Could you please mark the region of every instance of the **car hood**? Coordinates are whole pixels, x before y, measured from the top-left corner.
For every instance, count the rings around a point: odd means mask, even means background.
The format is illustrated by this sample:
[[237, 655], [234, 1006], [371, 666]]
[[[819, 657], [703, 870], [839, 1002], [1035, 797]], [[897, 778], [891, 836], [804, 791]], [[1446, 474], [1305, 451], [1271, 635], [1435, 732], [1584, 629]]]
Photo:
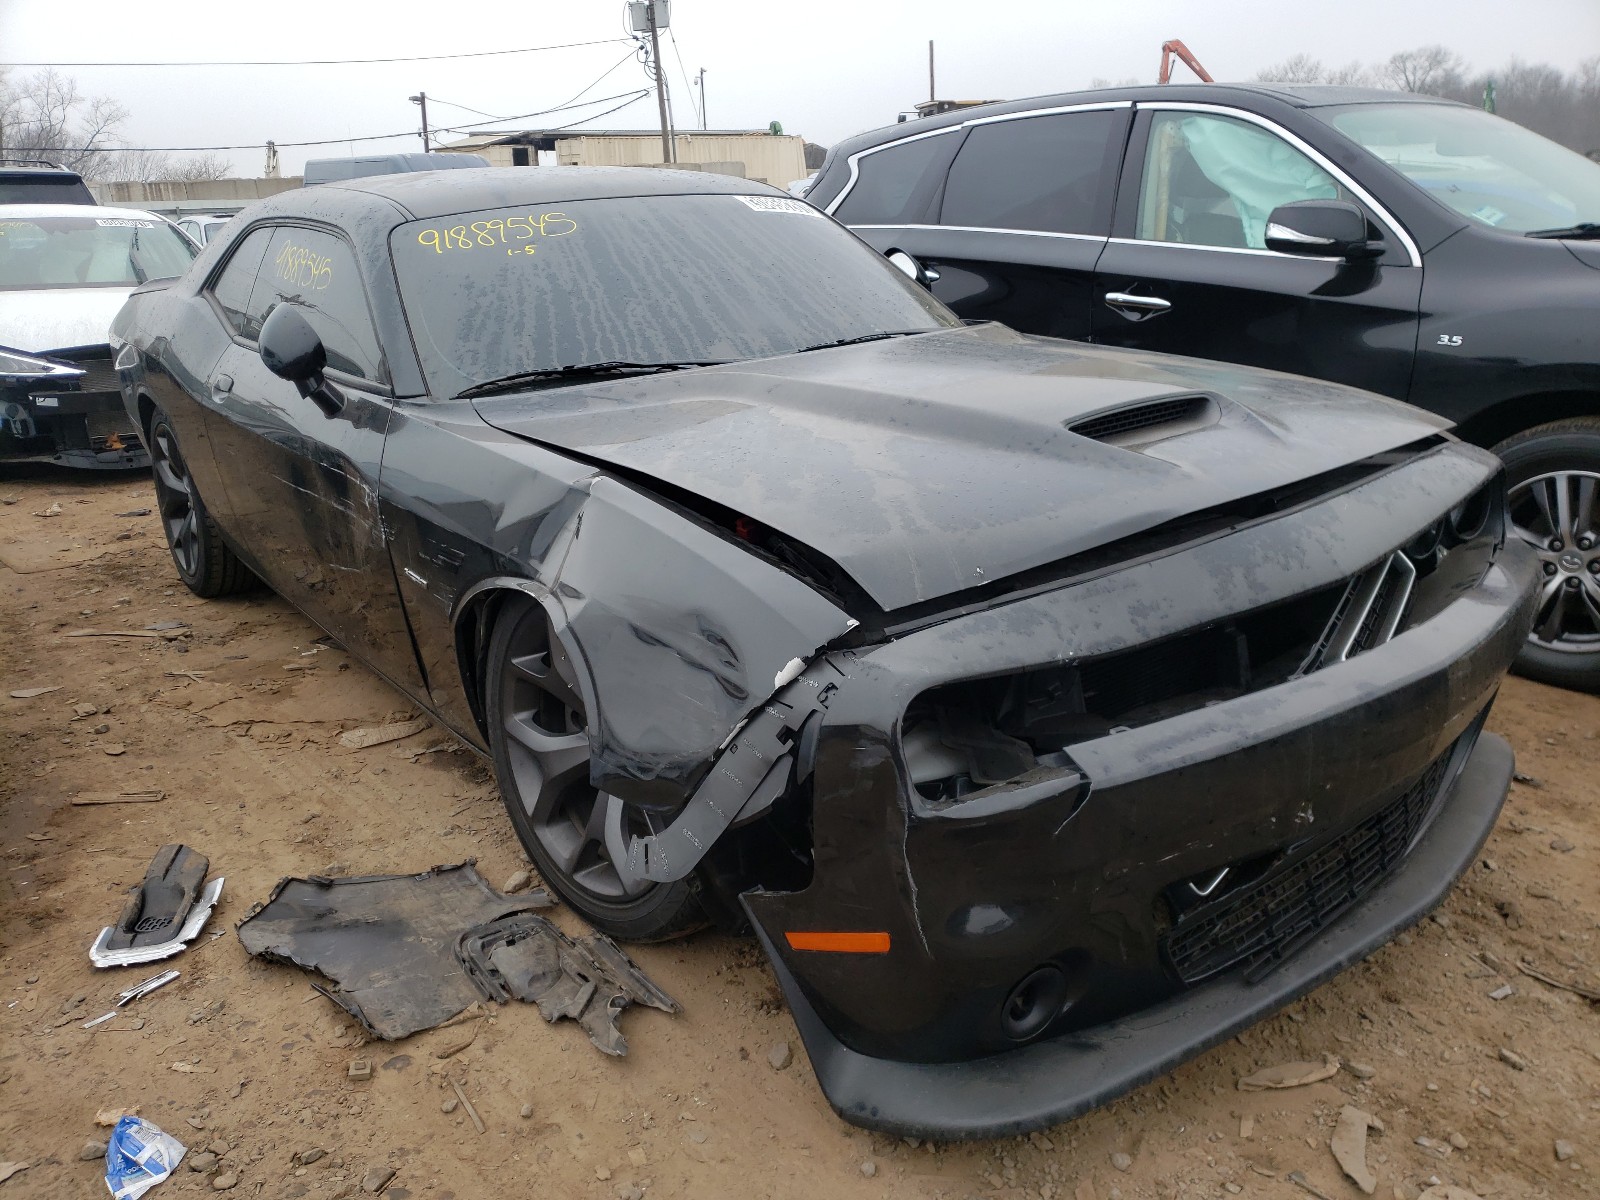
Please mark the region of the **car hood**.
[[[683, 489], [765, 524], [833, 559], [886, 612], [993, 582], [1225, 502], [1265, 492], [1421, 439], [1447, 426], [1431, 414], [1368, 393], [1287, 375], [1191, 359], [1114, 350], [1018, 334], [1002, 326], [987, 325], [698, 370], [480, 399], [474, 407], [494, 427]], [[1066, 425], [1111, 408], [1194, 393], [1210, 395], [1218, 420], [1132, 449], [1070, 433]]]
[[0, 345], [38, 353], [107, 344], [113, 319], [133, 290], [129, 287], [97, 287], [93, 288], [61, 288], [0, 292]]

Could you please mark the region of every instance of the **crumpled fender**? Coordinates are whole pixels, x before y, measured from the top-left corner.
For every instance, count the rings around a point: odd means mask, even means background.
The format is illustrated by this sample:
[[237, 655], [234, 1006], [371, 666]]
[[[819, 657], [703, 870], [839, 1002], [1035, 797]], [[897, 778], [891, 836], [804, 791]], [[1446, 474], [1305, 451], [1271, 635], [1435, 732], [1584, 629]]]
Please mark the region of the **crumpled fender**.
[[638, 803], [674, 805], [692, 792], [733, 730], [795, 674], [794, 660], [807, 661], [856, 623], [840, 608], [804, 581], [761, 559], [740, 544], [664, 507], [660, 502], [608, 476], [596, 476], [577, 514], [548, 596], [560, 612], [557, 634], [567, 640], [586, 679], [593, 753], [591, 777], [596, 786]]

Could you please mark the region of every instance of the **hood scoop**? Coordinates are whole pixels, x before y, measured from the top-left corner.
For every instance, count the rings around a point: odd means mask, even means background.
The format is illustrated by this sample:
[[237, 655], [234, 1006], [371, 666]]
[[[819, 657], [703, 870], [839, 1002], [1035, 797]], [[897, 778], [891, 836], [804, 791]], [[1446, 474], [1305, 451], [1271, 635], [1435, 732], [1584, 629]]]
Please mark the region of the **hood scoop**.
[[1089, 439], [1121, 447], [1138, 445], [1197, 430], [1215, 423], [1221, 418], [1220, 405], [1216, 399], [1205, 393], [1157, 398], [1100, 412], [1065, 424], [1068, 431]]

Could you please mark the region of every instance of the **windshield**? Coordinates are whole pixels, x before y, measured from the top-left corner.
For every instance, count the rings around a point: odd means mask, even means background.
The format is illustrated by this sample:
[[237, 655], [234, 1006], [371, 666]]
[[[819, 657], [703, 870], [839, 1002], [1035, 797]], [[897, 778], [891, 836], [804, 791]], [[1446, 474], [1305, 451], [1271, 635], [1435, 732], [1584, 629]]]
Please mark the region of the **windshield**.
[[882, 331], [931, 330], [959, 324], [946, 308], [840, 227], [803, 202], [774, 196], [683, 195], [590, 200], [474, 212], [399, 225], [391, 234], [391, 247], [411, 328], [434, 393], [453, 397], [469, 387], [520, 373], [608, 361], [642, 364], [740, 360], [788, 353], [808, 346]]
[[178, 232], [161, 220], [87, 215], [15, 218], [0, 216], [0, 290], [135, 286], [148, 280], [175, 277], [187, 271], [196, 251]]
[[1319, 116], [1459, 214], [1486, 226], [1518, 234], [1600, 220], [1600, 165], [1512, 122], [1473, 108], [1407, 103], [1392, 105], [1365, 105], [1315, 110]]

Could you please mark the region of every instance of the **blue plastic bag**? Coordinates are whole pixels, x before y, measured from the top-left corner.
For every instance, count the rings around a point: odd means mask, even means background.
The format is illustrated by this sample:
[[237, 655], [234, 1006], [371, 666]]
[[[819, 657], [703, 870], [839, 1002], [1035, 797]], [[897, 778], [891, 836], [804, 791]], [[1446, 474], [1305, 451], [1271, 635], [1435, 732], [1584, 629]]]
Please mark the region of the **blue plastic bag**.
[[136, 1200], [171, 1174], [178, 1166], [186, 1152], [185, 1146], [153, 1124], [132, 1116], [122, 1116], [114, 1128], [107, 1147], [105, 1180], [115, 1200]]

